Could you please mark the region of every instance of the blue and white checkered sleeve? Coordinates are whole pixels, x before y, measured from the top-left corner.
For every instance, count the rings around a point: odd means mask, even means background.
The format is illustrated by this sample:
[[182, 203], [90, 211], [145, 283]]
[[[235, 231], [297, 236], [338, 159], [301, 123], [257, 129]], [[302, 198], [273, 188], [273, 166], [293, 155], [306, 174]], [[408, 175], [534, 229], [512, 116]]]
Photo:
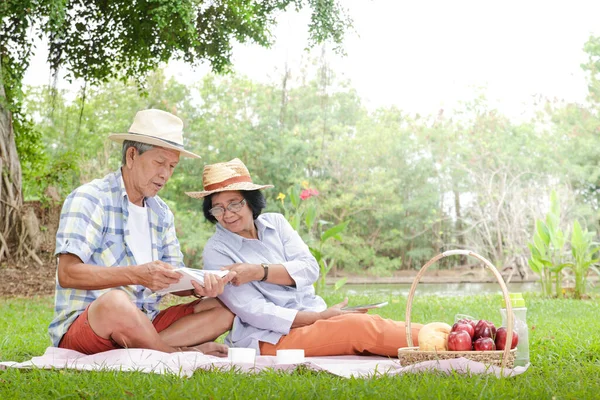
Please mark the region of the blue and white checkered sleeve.
[[180, 244], [177, 238], [174, 222], [174, 217], [171, 211], [167, 210], [165, 221], [163, 244], [161, 261], [169, 264], [176, 268], [184, 267], [183, 256], [181, 251]]
[[70, 194], [65, 201], [61, 213], [59, 226], [56, 237], [56, 246], [55, 255], [69, 253], [78, 256], [85, 264], [89, 261], [96, 250], [100, 248], [103, 235], [103, 209], [102, 205], [95, 194], [82, 188], [79, 188]]

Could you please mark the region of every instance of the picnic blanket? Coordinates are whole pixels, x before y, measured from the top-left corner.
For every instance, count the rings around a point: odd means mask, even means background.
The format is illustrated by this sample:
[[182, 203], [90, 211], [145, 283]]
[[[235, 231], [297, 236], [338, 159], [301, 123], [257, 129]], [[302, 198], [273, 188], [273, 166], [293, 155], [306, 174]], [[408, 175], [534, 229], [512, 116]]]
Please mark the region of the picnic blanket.
[[[145, 349], [118, 349], [92, 355], [87, 355], [71, 350], [49, 347], [43, 355], [24, 362], [0, 362], [0, 369], [18, 368], [67, 369], [87, 371], [137, 371], [146, 373], [173, 374], [183, 377], [189, 377], [197, 370], [220, 370], [227, 371], [233, 368], [250, 373], [258, 372], [266, 368], [287, 371], [292, 371], [300, 364], [277, 364], [275, 356], [257, 356], [254, 364], [246, 363], [232, 363], [228, 359], [205, 355], [198, 352], [186, 352], [168, 353]], [[381, 375], [398, 375], [426, 371], [441, 371], [447, 373], [455, 372], [466, 374], [493, 374], [501, 378], [502, 374], [500, 368], [489, 366], [463, 358], [438, 361], [428, 361], [405, 367], [401, 367], [397, 359], [374, 356], [330, 356], [328, 357], [306, 357], [303, 366], [316, 371], [325, 371], [343, 377], [361, 377], [366, 378]], [[528, 367], [516, 367], [512, 369], [504, 369], [503, 376], [516, 376], [526, 371]]]

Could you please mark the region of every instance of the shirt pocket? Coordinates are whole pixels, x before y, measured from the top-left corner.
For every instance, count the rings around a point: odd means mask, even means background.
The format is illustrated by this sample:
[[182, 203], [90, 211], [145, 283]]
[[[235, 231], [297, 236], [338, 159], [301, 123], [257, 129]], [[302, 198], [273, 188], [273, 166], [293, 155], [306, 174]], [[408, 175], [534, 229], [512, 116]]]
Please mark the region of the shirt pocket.
[[102, 251], [100, 255], [101, 265], [107, 266], [128, 265], [128, 260], [124, 240], [122, 235], [112, 234], [105, 234], [103, 241]]

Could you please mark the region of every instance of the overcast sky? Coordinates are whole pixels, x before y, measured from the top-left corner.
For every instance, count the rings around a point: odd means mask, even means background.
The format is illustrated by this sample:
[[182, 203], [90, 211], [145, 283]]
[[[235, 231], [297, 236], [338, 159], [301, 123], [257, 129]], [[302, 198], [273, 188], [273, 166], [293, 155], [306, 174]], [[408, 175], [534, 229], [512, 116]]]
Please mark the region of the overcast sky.
[[[369, 108], [395, 105], [409, 112], [434, 113], [440, 108], [452, 109], [462, 100], [473, 99], [479, 87], [483, 89], [491, 103], [510, 116], [517, 117], [525, 112], [535, 95], [582, 102], [586, 93], [585, 80], [580, 64], [585, 61], [584, 44], [591, 34], [600, 35], [600, 1], [588, 0], [553, 1], [529, 0], [514, 1], [376, 0], [342, 0], [354, 21], [355, 32], [349, 32], [345, 43], [346, 57], [330, 55], [330, 62], [337, 75], [349, 79]], [[307, 43], [306, 34], [307, 15], [290, 12], [281, 15], [274, 33], [276, 41], [271, 50], [255, 46], [236, 46], [234, 53], [235, 70], [263, 82], [279, 75], [286, 61], [293, 71], [307, 55], [303, 50]], [[40, 51], [26, 76], [26, 84], [48, 84], [48, 73], [44, 63], [44, 52]], [[200, 79], [209, 68], [192, 68], [171, 62], [168, 72], [184, 82]], [[60, 87], [69, 87], [64, 81]]]

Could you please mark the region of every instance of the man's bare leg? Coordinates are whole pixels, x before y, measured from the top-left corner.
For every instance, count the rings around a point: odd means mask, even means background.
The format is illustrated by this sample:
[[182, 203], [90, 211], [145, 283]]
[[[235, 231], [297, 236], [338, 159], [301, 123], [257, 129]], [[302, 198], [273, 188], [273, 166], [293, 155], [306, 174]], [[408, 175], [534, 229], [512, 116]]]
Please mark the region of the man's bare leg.
[[91, 329], [100, 337], [113, 340], [121, 346], [127, 348], [145, 348], [170, 353], [180, 351], [175, 347], [169, 345], [163, 341], [149, 319], [131, 301], [128, 295], [120, 290], [111, 290], [92, 302], [88, 310], [88, 319]]
[[[178, 351], [185, 351], [196, 350], [208, 355], [227, 356], [227, 345], [211, 342], [231, 327], [233, 316], [222, 304], [215, 299], [204, 300], [195, 307], [194, 312], [199, 311], [199, 316], [205, 315], [197, 320], [190, 320], [187, 324], [182, 326], [186, 334], [196, 338], [192, 340], [184, 340], [180, 343], [190, 343], [175, 345], [166, 342], [156, 330], [150, 320], [132, 303], [127, 294], [120, 290], [111, 290], [101, 296], [90, 305], [88, 312], [88, 320], [93, 331], [102, 338], [114, 340], [118, 344], [126, 348], [146, 348], [170, 353]], [[170, 334], [177, 340], [181, 340], [185, 335], [170, 329], [180, 321], [165, 330], [171, 330]], [[211, 328], [207, 335], [195, 336], [198, 332], [202, 333], [207, 327]], [[196, 313], [183, 318], [194, 317]]]
[[234, 316], [219, 300], [212, 298], [201, 301], [194, 308], [194, 313], [186, 316], [173, 323], [167, 328], [161, 331], [159, 335], [166, 344], [176, 347], [192, 347], [201, 351], [207, 354], [214, 354], [214, 351], [227, 355], [227, 346], [213, 343], [207, 343], [216, 339], [231, 328]]

